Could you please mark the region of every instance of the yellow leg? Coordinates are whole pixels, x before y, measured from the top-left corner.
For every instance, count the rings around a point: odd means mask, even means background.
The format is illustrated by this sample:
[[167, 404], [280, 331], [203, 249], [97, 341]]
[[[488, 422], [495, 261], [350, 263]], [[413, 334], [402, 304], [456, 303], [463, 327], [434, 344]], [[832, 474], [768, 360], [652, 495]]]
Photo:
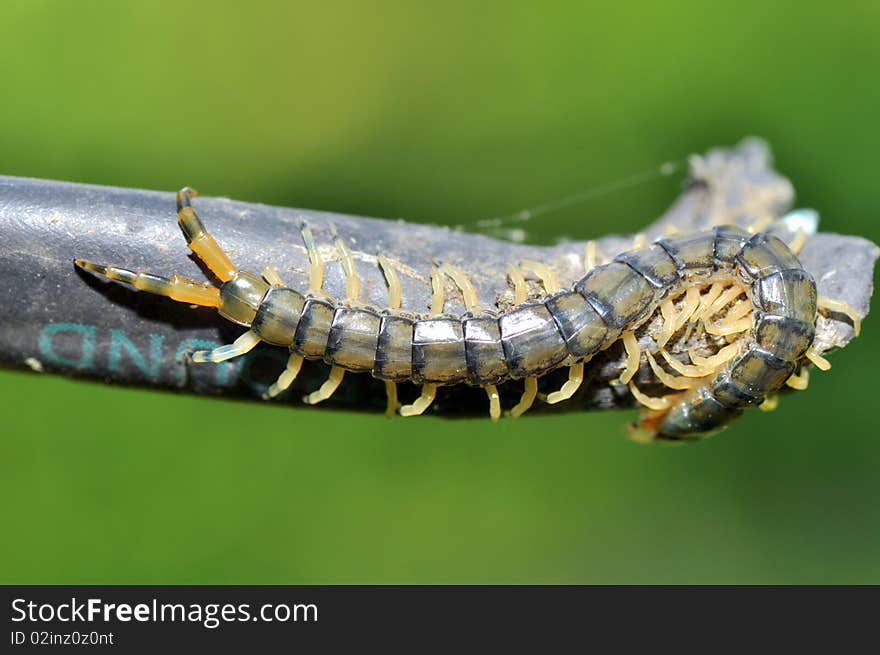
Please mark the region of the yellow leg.
[[518, 418], [530, 408], [534, 402], [537, 394], [537, 377], [528, 377], [524, 379], [524, 390], [519, 402], [510, 411], [510, 416], [514, 418]]
[[796, 255], [799, 255], [803, 248], [805, 244], [807, 239], [807, 235], [805, 231], [801, 229], [798, 229], [793, 239], [789, 245], [790, 250]]
[[818, 368], [822, 371], [828, 371], [831, 367], [831, 363], [812, 348], [809, 348], [805, 354], [806, 357]]
[[509, 278], [514, 287], [514, 303], [519, 304], [524, 303], [528, 297], [528, 288], [522, 271], [518, 266], [510, 265], [507, 271]]
[[641, 404], [650, 409], [657, 411], [667, 410], [671, 405], [671, 399], [667, 397], [657, 398], [648, 396], [642, 393], [637, 387], [634, 382], [629, 382], [629, 388], [634, 398]]
[[595, 241], [588, 241], [585, 246], [584, 267], [585, 273], [589, 272], [598, 265], [598, 261], [597, 246]]
[[688, 342], [691, 336], [696, 328], [698, 334], [701, 334], [703, 327], [703, 322], [700, 320], [696, 320], [692, 318], [692, 319], [688, 321], [682, 339], [684, 343]]
[[486, 392], [489, 399], [490, 407], [489, 411], [491, 420], [494, 423], [498, 421], [501, 416], [500, 397], [496, 385], [485, 385], [483, 388]]
[[338, 366], [332, 366], [328, 377], [318, 390], [307, 395], [302, 400], [307, 404], [313, 405], [330, 398], [340, 385], [346, 370]]
[[199, 195], [197, 191], [188, 187], [184, 187], [177, 193], [178, 223], [186, 239], [187, 245], [193, 252], [221, 281], [225, 282], [233, 278], [237, 273], [237, 269], [213, 237], [205, 228], [191, 204], [191, 199]]
[[397, 410], [402, 406], [398, 400], [397, 385], [395, 382], [385, 381], [385, 386], [387, 399], [386, 412], [386, 417], [393, 418], [396, 414]]
[[584, 363], [580, 362], [569, 367], [569, 378], [558, 391], [548, 394], [546, 401], [549, 404], [555, 404], [571, 398], [581, 385], [584, 379]]
[[807, 390], [809, 383], [809, 370], [805, 367], [803, 367], [798, 374], [795, 374], [788, 378], [786, 385], [791, 388], [797, 390]]
[[654, 430], [644, 427], [638, 423], [633, 424], [628, 424], [625, 426], [626, 436], [632, 441], [639, 444], [648, 444], [653, 443], [656, 439], [656, 433]]
[[263, 269], [262, 274], [265, 281], [272, 285], [277, 286], [284, 286], [284, 282], [280, 276], [276, 268], [272, 265], [268, 265]]
[[443, 278], [438, 268], [436, 266], [432, 267], [430, 276], [432, 289], [432, 294], [430, 304], [430, 314], [435, 315], [442, 314], [445, 303], [445, 290]]
[[209, 351], [205, 350], [193, 352], [190, 359], [196, 363], [203, 363], [208, 362], [219, 363], [245, 354], [254, 348], [261, 340], [254, 331], [249, 330], [236, 339], [232, 344], [221, 346]]
[[727, 336], [740, 333], [749, 330], [752, 326], [752, 320], [747, 318], [720, 326], [713, 326], [707, 325], [705, 328], [707, 333], [717, 336]]
[[722, 323], [736, 321], [743, 317], [745, 317], [753, 311], [753, 306], [747, 299], [734, 304], [721, 320]]
[[779, 400], [779, 394], [773, 394], [768, 396], [767, 396], [765, 400], [759, 405], [759, 409], [765, 412], [773, 411], [778, 408]]
[[762, 231], [772, 224], [775, 219], [771, 216], [766, 216], [763, 218], [758, 220], [747, 227], [747, 232], [754, 234]]
[[692, 321], [688, 321], [688, 325], [684, 332], [684, 336], [682, 339], [683, 344], [689, 342], [692, 334], [695, 335], [697, 339], [701, 339], [706, 330], [706, 326], [702, 319], [701, 319], [695, 323]]
[[739, 343], [734, 342], [720, 349], [715, 355], [708, 357], [704, 357], [697, 355], [692, 347], [688, 349], [689, 356], [692, 362], [699, 367], [706, 369], [711, 373], [738, 354], [740, 347]]
[[400, 415], [406, 417], [420, 415], [432, 404], [436, 396], [436, 392], [438, 385], [434, 384], [424, 384], [421, 388], [420, 396], [411, 404], [400, 407], [399, 412]]
[[382, 253], [377, 256], [378, 262], [382, 270], [388, 286], [388, 296], [387, 307], [391, 309], [399, 309], [401, 305], [402, 293], [399, 278], [395, 270], [387, 259]]
[[697, 380], [683, 376], [676, 376], [667, 372], [660, 367], [653, 356], [650, 351], [646, 351], [646, 355], [653, 372], [664, 385], [672, 389], [679, 390], [685, 390], [693, 388], [697, 384]]
[[310, 265], [309, 270], [309, 294], [314, 295], [323, 295], [323, 274], [324, 272], [323, 261], [316, 246], [311, 230], [307, 224], [303, 223], [300, 228], [302, 238], [307, 251]]
[[458, 288], [461, 294], [466, 311], [470, 311], [478, 305], [477, 295], [475, 290], [467, 275], [462, 271], [445, 262], [439, 264], [439, 270], [443, 273], [451, 278]]
[[289, 357], [286, 367], [279, 377], [276, 382], [271, 385], [263, 395], [263, 399], [268, 399], [273, 398], [289, 388], [299, 373], [303, 362], [303, 357], [292, 353]]
[[547, 295], [551, 295], [556, 293], [561, 289], [558, 280], [558, 276], [548, 267], [542, 263], [530, 260], [524, 260], [519, 263], [519, 267], [531, 270], [539, 277]]
[[353, 257], [349, 249], [342, 238], [337, 234], [335, 228], [332, 228], [332, 234], [335, 245], [340, 258], [345, 277], [346, 299], [351, 302], [356, 302], [359, 297], [359, 279]]
[[622, 335], [623, 342], [627, 355], [624, 370], [620, 377], [621, 383], [627, 384], [638, 371], [641, 355], [641, 351], [634, 332], [630, 331], [625, 331]]
[[[692, 365], [687, 365], [674, 358], [666, 350], [660, 350], [661, 354], [671, 368], [681, 375], [693, 378], [701, 378], [711, 374], [714, 369], [710, 366], [698, 364]], [[692, 362], [695, 355], [691, 354]]]
[[827, 297], [820, 296], [817, 300], [819, 310], [825, 312], [829, 312], [842, 314], [848, 317], [853, 323], [854, 336], [860, 336], [862, 316], [847, 302]]
[[175, 275], [169, 279], [146, 273], [138, 273], [120, 268], [103, 266], [79, 259], [74, 259], [74, 264], [80, 268], [100, 275], [110, 280], [129, 284], [141, 291], [153, 294], [165, 296], [177, 301], [207, 307], [217, 307], [219, 303], [219, 290], [215, 287]]
[[707, 293], [701, 296], [700, 304], [698, 308], [691, 317], [690, 322], [695, 322], [705, 317], [706, 313], [722, 293], [724, 289], [723, 285], [719, 283], [713, 283]]
[[671, 299], [666, 298], [660, 304], [660, 308], [663, 319], [663, 325], [661, 331], [656, 340], [657, 346], [662, 349], [674, 334], [676, 330], [677, 315], [674, 304]]
[[741, 301], [733, 306], [721, 320], [715, 323], [706, 325], [705, 328], [707, 333], [718, 336], [724, 336], [745, 331], [751, 328], [752, 324], [752, 319], [748, 315], [753, 311], [753, 307], [751, 303], [747, 301]]
[[729, 288], [722, 294], [716, 300], [709, 309], [707, 313], [702, 318], [707, 319], [707, 320], [720, 311], [745, 292], [743, 288], [737, 284]]
[[687, 289], [685, 296], [685, 302], [675, 324], [675, 331], [681, 329], [690, 318], [700, 305], [701, 296], [699, 287], [692, 286]]

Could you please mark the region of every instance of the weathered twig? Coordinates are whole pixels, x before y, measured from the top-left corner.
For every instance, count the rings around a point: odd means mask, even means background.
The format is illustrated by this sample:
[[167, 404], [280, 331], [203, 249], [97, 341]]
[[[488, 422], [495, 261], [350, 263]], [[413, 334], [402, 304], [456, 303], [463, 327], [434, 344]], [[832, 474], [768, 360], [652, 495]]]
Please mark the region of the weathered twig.
[[[157, 386], [193, 392], [257, 398], [281, 368], [286, 352], [263, 346], [241, 360], [217, 365], [194, 365], [185, 357], [188, 351], [231, 341], [239, 331], [210, 310], [196, 309], [104, 282], [74, 269], [73, 257], [166, 275], [180, 273], [200, 280], [206, 276], [188, 256], [175, 221], [175, 194], [0, 176], [0, 365], [102, 379], [112, 383]], [[522, 245], [440, 227], [236, 202], [219, 198], [200, 198], [195, 202], [204, 220], [240, 267], [258, 272], [267, 264], [274, 264], [289, 285], [307, 288], [308, 261], [299, 233], [300, 222], [306, 219], [321, 244], [326, 266], [325, 289], [338, 296], [343, 296], [343, 274], [329, 237], [332, 226], [352, 245], [362, 281], [361, 298], [381, 308], [388, 291], [374, 255], [380, 251], [390, 255], [401, 275], [404, 307], [423, 313], [429, 306], [431, 260], [439, 256], [469, 273], [482, 303], [506, 305], [512, 298], [505, 271], [509, 263], [524, 259], [552, 262], [564, 285], [582, 276], [584, 242], [571, 242], [549, 247]], [[687, 188], [670, 210], [644, 231], [649, 239], [671, 226], [687, 231], [719, 220], [745, 225], [764, 215], [781, 216], [789, 209], [794, 195], [790, 183], [772, 170], [768, 149], [756, 140], [747, 140], [735, 148], [693, 158]], [[820, 294], [845, 300], [864, 316], [868, 313], [874, 262], [880, 252], [874, 244], [858, 237], [818, 234], [809, 237], [800, 259], [817, 281]], [[593, 362], [591, 379], [573, 401], [554, 406], [555, 411], [632, 405], [627, 389], [607, 384], [619, 374], [622, 352], [613, 347]], [[366, 375], [349, 376], [332, 404], [354, 407], [384, 406], [384, 388]], [[850, 323], [820, 317], [819, 336], [823, 348], [842, 347], [853, 337]], [[610, 236], [597, 240], [600, 255], [608, 258], [631, 246], [632, 236]], [[327, 374], [324, 365], [310, 364], [298, 380], [294, 390], [313, 390]], [[453, 393], [457, 411], [471, 400], [466, 388]], [[474, 406], [484, 412], [484, 395], [477, 389]], [[451, 292], [449, 310], [461, 310]]]

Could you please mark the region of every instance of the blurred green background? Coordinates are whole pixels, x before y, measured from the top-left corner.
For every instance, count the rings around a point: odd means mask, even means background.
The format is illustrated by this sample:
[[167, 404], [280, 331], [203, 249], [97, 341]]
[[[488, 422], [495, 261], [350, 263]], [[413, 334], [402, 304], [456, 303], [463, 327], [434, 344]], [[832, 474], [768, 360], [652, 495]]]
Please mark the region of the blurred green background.
[[[604, 3], [249, 3], [237, 11], [212, 3], [27, 2], [6, 2], [0, 33], [0, 173], [169, 190], [191, 183], [208, 194], [267, 203], [452, 224], [522, 209], [754, 134], [767, 138], [798, 192], [798, 205], [819, 208], [826, 229], [880, 240], [876, 192], [880, 155], [880, 2]], [[833, 371], [814, 375], [809, 392], [786, 397], [774, 414], [751, 412], [720, 438], [683, 448], [637, 446], [623, 438], [622, 426], [635, 412], [533, 417], [515, 422], [410, 420], [188, 397], [1, 371], [0, 466], [0, 583], [763, 583], [880, 582], [880, 420], [875, 412], [880, 324], [871, 316], [860, 339], [833, 357]], [[662, 211], [678, 193], [677, 178], [660, 179], [547, 216], [531, 227], [537, 240], [637, 230]]]

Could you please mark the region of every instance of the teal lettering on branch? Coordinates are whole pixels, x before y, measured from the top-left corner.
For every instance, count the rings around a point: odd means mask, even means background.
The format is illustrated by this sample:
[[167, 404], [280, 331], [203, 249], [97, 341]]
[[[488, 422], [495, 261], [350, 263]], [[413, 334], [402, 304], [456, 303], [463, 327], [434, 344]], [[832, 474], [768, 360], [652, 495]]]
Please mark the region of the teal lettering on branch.
[[[92, 325], [60, 322], [45, 325], [39, 334], [38, 343], [40, 353], [44, 360], [63, 368], [70, 368], [81, 371], [93, 370], [94, 366], [94, 356], [97, 328]], [[56, 351], [56, 340], [60, 337], [69, 339], [72, 335], [74, 339], [79, 339], [79, 358], [60, 354]]]
[[149, 365], [145, 360], [143, 356], [134, 344], [126, 335], [124, 331], [119, 329], [110, 329], [109, 370], [121, 372], [121, 357], [123, 349], [134, 365], [152, 381], [158, 381], [160, 368], [164, 335], [150, 334], [150, 342]]

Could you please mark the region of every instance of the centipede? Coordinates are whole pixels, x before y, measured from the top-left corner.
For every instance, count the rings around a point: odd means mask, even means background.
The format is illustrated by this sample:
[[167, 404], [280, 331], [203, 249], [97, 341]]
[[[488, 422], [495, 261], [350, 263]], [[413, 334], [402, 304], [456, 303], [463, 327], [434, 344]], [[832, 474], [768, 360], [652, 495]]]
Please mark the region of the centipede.
[[[334, 297], [324, 289], [324, 260], [307, 222], [298, 227], [308, 258], [308, 286], [295, 289], [271, 263], [259, 273], [239, 269], [202, 222], [193, 203], [197, 191], [186, 186], [176, 194], [177, 220], [187, 246], [217, 280], [203, 283], [177, 274], [167, 277], [74, 258], [75, 266], [111, 281], [184, 304], [214, 308], [222, 318], [247, 329], [230, 344], [190, 353], [193, 364], [219, 363], [245, 355], [262, 342], [289, 351], [285, 368], [262, 396], [268, 401], [286, 393], [309, 359], [329, 364], [327, 379], [302, 399], [309, 406], [329, 400], [349, 374], [369, 375], [385, 384], [388, 416], [412, 417], [426, 413], [442, 390], [463, 385], [484, 390], [490, 419], [519, 418], [537, 403], [553, 405], [571, 400], [588, 376], [597, 355], [621, 344], [625, 355], [618, 377], [610, 383], [643, 407], [641, 418], [627, 430], [635, 441], [693, 441], [719, 432], [750, 407], [775, 408], [780, 390], [806, 390], [811, 368], [831, 368], [816, 337], [817, 317], [830, 313], [848, 318], [857, 336], [862, 328], [859, 313], [845, 301], [818, 295], [816, 283], [797, 258], [806, 238], [802, 230], [786, 241], [771, 230], [773, 218], [760, 219], [746, 227], [722, 224], [687, 232], [671, 230], [650, 242], [641, 234], [623, 251], [603, 262], [593, 241], [584, 247], [582, 276], [570, 284], [561, 284], [552, 262], [525, 260], [510, 263], [506, 281], [513, 298], [490, 306], [482, 305], [466, 272], [437, 257], [427, 276], [431, 289], [429, 307], [403, 307], [399, 275], [388, 252], [375, 256], [388, 290], [384, 307], [361, 301], [359, 270], [348, 243], [334, 231], [331, 236], [345, 279], [344, 297]], [[708, 353], [688, 348], [684, 357], [667, 349], [669, 342], [687, 343], [694, 336], [711, 345]], [[645, 361], [662, 393], [649, 395], [636, 376]], [[521, 384], [517, 402], [502, 408], [499, 385]], [[418, 395], [408, 403], [400, 402], [398, 384], [418, 385]], [[465, 311], [447, 312], [447, 280]], [[558, 388], [546, 389], [550, 373], [568, 371]]]

